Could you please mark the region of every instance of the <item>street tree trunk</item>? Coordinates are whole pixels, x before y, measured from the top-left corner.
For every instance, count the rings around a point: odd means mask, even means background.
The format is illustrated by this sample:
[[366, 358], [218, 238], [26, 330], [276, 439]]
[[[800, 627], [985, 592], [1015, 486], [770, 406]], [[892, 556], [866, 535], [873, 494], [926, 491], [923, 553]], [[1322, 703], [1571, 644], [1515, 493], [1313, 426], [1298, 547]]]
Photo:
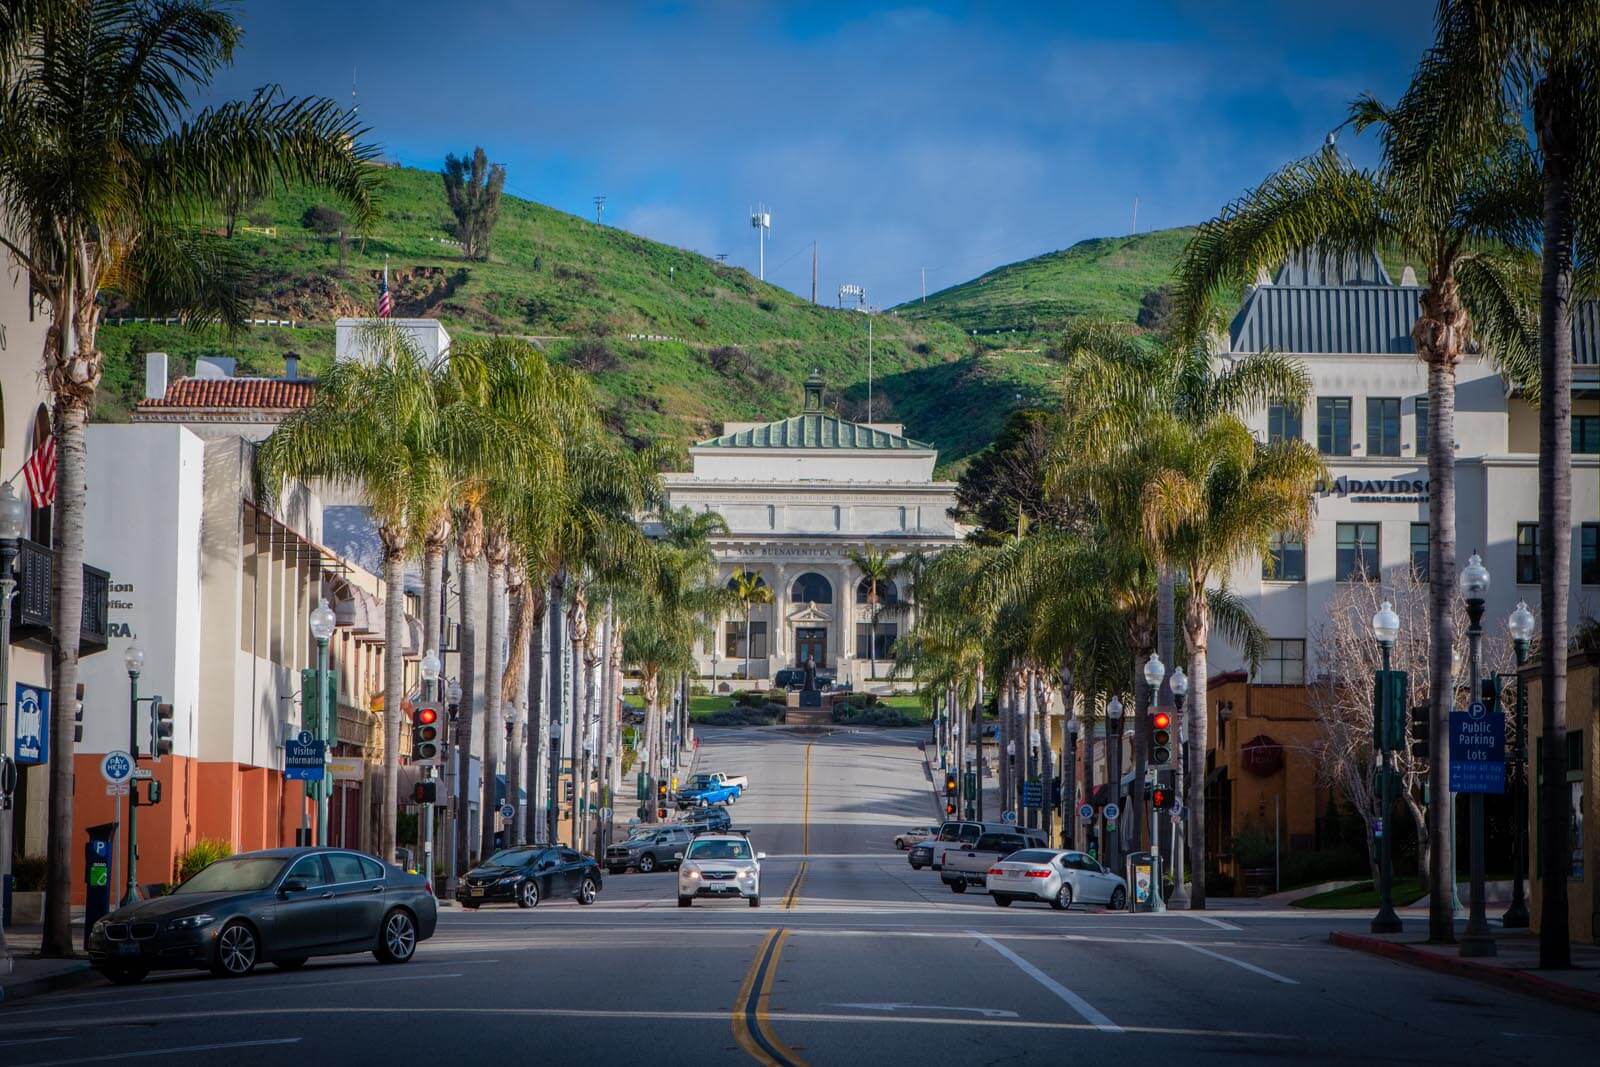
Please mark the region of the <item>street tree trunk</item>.
[[391, 533], [384, 540], [383, 576], [385, 588], [384, 727], [384, 767], [382, 791], [380, 795], [380, 855], [385, 863], [395, 862], [396, 832], [399, 792], [398, 781], [400, 741], [404, 694], [404, 652], [407, 636], [403, 583], [406, 545], [403, 533]]
[[[441, 520], [429, 530], [424, 542], [423, 563], [423, 586], [422, 597], [424, 644], [423, 653], [432, 650], [439, 654], [443, 663], [444, 636], [442, 631], [443, 617], [441, 590], [443, 582], [443, 566], [449, 530], [448, 521]], [[438, 700], [445, 685], [442, 673], [440, 684], [432, 696]]]
[[1204, 910], [1206, 905], [1206, 848], [1205, 761], [1208, 739], [1207, 709], [1209, 608], [1204, 592], [1204, 575], [1190, 572], [1191, 591], [1187, 601], [1184, 624], [1186, 642], [1190, 658], [1189, 687], [1184, 726], [1188, 747], [1184, 758], [1185, 788], [1184, 804], [1188, 830], [1188, 847], [1191, 881], [1190, 910]]
[[549, 686], [548, 731], [550, 764], [548, 771], [547, 844], [558, 843], [559, 814], [561, 805], [559, 727], [562, 720], [565, 695], [563, 678], [565, 573], [560, 571], [551, 579], [548, 609], [550, 623], [549, 640]]
[[476, 621], [480, 597], [479, 587], [480, 557], [483, 545], [481, 516], [474, 514], [468, 516], [457, 532], [457, 548], [460, 613], [459, 661], [461, 696], [458, 713], [456, 750], [458, 795], [456, 821], [457, 870], [463, 874], [472, 866], [471, 806], [474, 800], [469, 787], [473, 744], [480, 728], [478, 681], [479, 656]]
[[1038, 696], [1038, 706], [1040, 710], [1042, 801], [1043, 828], [1047, 845], [1054, 847], [1054, 806], [1051, 801], [1051, 789], [1054, 779], [1054, 765], [1050, 724], [1050, 687], [1045, 683], [1041, 674], [1035, 683]]
[[545, 787], [541, 772], [547, 735], [544, 713], [544, 659], [547, 639], [546, 630], [547, 599], [545, 587], [541, 579], [530, 576], [527, 587], [530, 603], [527, 690], [528, 701], [527, 720], [527, 734], [524, 749], [525, 779], [529, 799], [523, 813], [523, 840], [530, 843], [540, 840], [540, 798]]
[[[598, 662], [604, 666], [604, 671], [598, 676], [599, 706], [598, 738], [596, 755], [597, 803], [602, 808], [611, 806], [608, 751], [612, 742], [614, 705], [610, 700], [610, 682], [611, 650], [614, 638], [614, 617], [608, 604], [601, 616], [601, 638]], [[602, 838], [604, 821], [597, 817], [595, 825], [594, 846], [596, 856], [603, 856]]]
[[483, 791], [480, 809], [480, 856], [487, 857], [495, 851], [494, 840], [498, 803], [499, 752], [505, 737], [502, 710], [502, 690], [504, 667], [504, 614], [506, 606], [506, 585], [505, 568], [508, 545], [500, 531], [491, 531], [486, 542], [487, 599], [483, 709]]
[[586, 793], [586, 783], [582, 775], [582, 752], [588, 724], [584, 696], [586, 678], [581, 646], [587, 637], [587, 606], [582, 584], [574, 582], [568, 605], [568, 632], [571, 656], [570, 699], [570, 731], [568, 741], [568, 752], [572, 769], [573, 793], [570, 846], [577, 849], [582, 841], [579, 813]]
[[1571, 529], [1571, 435], [1572, 347], [1571, 316], [1574, 240], [1571, 167], [1578, 158], [1577, 101], [1572, 97], [1581, 81], [1560, 62], [1534, 90], [1534, 122], [1543, 159], [1544, 206], [1540, 330], [1541, 393], [1540, 397], [1539, 508], [1540, 618], [1541, 651], [1539, 662], [1544, 778], [1540, 788], [1541, 897], [1539, 943], [1540, 968], [1571, 967], [1568, 888], [1571, 858], [1569, 799], [1566, 780], [1566, 702]]
[[508, 569], [509, 651], [503, 674], [501, 697], [503, 706], [512, 710], [512, 724], [504, 761], [507, 784], [507, 801], [513, 805], [514, 814], [504, 831], [507, 847], [523, 843], [522, 833], [525, 785], [524, 762], [521, 757], [525, 743], [527, 713], [525, 677], [530, 641], [529, 627], [531, 610], [530, 584], [520, 568]]

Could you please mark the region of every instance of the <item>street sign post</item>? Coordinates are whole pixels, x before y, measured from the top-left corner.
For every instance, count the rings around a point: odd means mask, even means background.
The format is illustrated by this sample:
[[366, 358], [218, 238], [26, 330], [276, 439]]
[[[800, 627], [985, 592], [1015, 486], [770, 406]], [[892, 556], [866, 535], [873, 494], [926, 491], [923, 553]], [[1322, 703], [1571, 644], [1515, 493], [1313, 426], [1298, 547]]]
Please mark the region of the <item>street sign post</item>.
[[1079, 807], [1078, 812], [1079, 818], [1086, 821], [1092, 819], [1094, 814], [1094, 809], [1092, 805], [1088, 803], [1084, 803]]
[[1114, 801], [1105, 805], [1103, 811], [1105, 819], [1109, 822], [1115, 822], [1120, 813], [1120, 808]]
[[323, 740], [313, 737], [309, 731], [302, 731], [297, 738], [285, 742], [285, 761], [284, 776], [285, 780], [322, 781], [325, 775], [325, 746]]
[[501, 805], [499, 811], [502, 818], [507, 819], [514, 818], [515, 810], [511, 804], [506, 803]]
[[1451, 711], [1449, 718], [1449, 790], [1459, 793], [1503, 794], [1505, 790], [1505, 724], [1503, 711], [1488, 712], [1482, 702], [1474, 701], [1466, 711]]
[[1008, 810], [1003, 812], [1001, 817], [1003, 822], [1007, 824], [1015, 824], [1017, 820], [1016, 812], [1012, 810]]

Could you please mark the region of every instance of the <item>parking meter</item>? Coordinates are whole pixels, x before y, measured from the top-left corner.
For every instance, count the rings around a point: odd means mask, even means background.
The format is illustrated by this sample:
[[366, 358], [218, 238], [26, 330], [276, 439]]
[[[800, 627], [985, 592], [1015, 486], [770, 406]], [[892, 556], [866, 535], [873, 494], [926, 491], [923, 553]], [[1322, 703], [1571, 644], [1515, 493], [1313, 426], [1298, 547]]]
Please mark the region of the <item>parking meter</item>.
[[87, 828], [88, 840], [85, 846], [85, 883], [86, 887], [84, 933], [84, 947], [87, 952], [89, 933], [96, 922], [110, 911], [112, 844], [116, 829], [116, 823], [104, 823]]

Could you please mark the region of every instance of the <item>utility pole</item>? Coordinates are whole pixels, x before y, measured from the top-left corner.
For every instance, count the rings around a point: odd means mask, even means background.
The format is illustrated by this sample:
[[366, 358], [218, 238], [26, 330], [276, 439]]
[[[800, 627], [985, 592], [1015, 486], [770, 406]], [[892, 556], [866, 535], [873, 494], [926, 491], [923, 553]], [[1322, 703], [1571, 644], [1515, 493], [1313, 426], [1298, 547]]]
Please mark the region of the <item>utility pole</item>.
[[814, 239], [813, 244], [812, 273], [811, 284], [811, 301], [814, 306], [817, 302], [818, 260], [818, 248], [817, 243]]
[[1133, 201], [1132, 220], [1130, 235], [1137, 235], [1137, 215], [1139, 203], [1139, 198], [1136, 196]]
[[601, 194], [593, 197], [595, 208], [596, 225], [603, 225], [603, 215], [605, 203], [607, 199], [605, 195]]
[[921, 277], [921, 302], [925, 304], [926, 302], [926, 270], [924, 266], [920, 271]]

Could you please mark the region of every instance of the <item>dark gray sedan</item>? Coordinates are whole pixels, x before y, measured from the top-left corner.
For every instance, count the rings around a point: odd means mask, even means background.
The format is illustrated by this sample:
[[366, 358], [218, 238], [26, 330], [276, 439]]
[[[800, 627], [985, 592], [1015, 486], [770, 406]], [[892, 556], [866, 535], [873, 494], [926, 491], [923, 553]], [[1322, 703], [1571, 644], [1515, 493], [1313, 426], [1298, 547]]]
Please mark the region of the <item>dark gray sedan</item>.
[[283, 848], [241, 854], [212, 863], [167, 895], [121, 907], [95, 923], [88, 940], [92, 967], [117, 983], [138, 982], [154, 969], [207, 968], [222, 977], [244, 976], [265, 960], [285, 970], [301, 968], [311, 956], [370, 951], [381, 963], [404, 963], [412, 957], [419, 942], [433, 936], [437, 920], [436, 902], [425, 879], [360, 853], [341, 849]]

